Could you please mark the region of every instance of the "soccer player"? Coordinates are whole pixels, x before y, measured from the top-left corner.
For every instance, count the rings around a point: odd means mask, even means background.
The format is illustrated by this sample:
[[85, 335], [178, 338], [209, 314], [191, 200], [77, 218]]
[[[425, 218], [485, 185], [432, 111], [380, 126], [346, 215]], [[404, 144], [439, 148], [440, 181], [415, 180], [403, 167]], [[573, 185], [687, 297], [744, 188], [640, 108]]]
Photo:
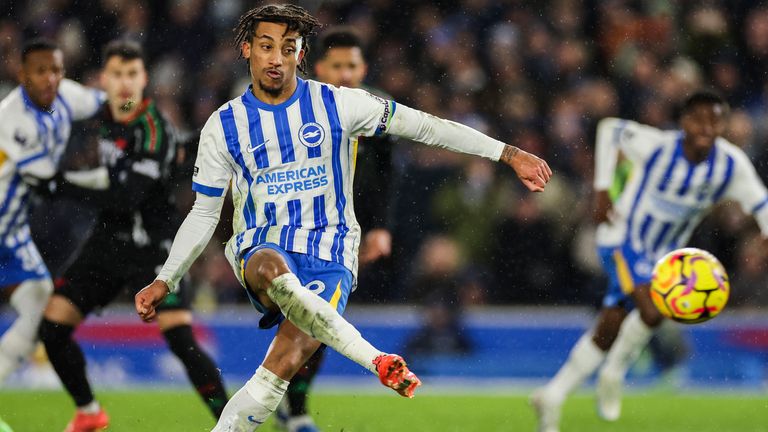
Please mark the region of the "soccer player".
[[[630, 121], [610, 118], [601, 121], [597, 130], [595, 162], [596, 218], [600, 223], [597, 233], [598, 252], [610, 282], [597, 322], [574, 346], [566, 362], [551, 381], [532, 395], [532, 402], [539, 415], [539, 431], [552, 432], [559, 430], [560, 408], [568, 394], [576, 388], [605, 361], [598, 376], [597, 397], [598, 415], [612, 422], [620, 416], [621, 389], [626, 372], [651, 337], [653, 329], [662, 322], [662, 317], [651, 301], [649, 290], [652, 269], [656, 260], [670, 251], [685, 246], [694, 228], [712, 207], [722, 200], [734, 200], [757, 220], [768, 247], [768, 192], [744, 152], [721, 137], [725, 127], [729, 108], [722, 98], [710, 92], [696, 92], [684, 102], [680, 121], [681, 131], [663, 131]], [[632, 163], [634, 172], [614, 206], [608, 196], [619, 152]]]
[[252, 83], [241, 96], [226, 103], [211, 116], [202, 130], [192, 187], [197, 193], [195, 204], [176, 235], [169, 257], [155, 281], [135, 295], [136, 312], [146, 321], [156, 317], [155, 306], [177, 288], [177, 282], [208, 242], [219, 218], [225, 191], [231, 186], [235, 205], [234, 234], [226, 246], [227, 257], [256, 309], [264, 313], [259, 326], [265, 328], [280, 325], [264, 360], [250, 380], [230, 399], [214, 431], [252, 431], [265, 421], [280, 402], [293, 375], [322, 344], [326, 344], [377, 375], [383, 384], [410, 398], [420, 382], [399, 355], [383, 353], [370, 344], [341, 315], [355, 280], [360, 229], [355, 220], [352, 199], [353, 138], [388, 133], [455, 150], [499, 160], [511, 166], [530, 190], [542, 191], [552, 172], [543, 160], [457, 123], [443, 120], [356, 89], [338, 88], [315, 81], [299, 79], [296, 74], [308, 50], [307, 38], [320, 23], [302, 8], [294, 5], [263, 5], [244, 13], [236, 29], [236, 42], [249, 67]]
[[[391, 249], [391, 234], [387, 227], [387, 208], [391, 178], [391, 153], [395, 138], [388, 134], [356, 140], [357, 151], [353, 163], [355, 175], [354, 188], [354, 196], [365, 199], [370, 196], [379, 195], [382, 199], [366, 201], [364, 206], [355, 208], [355, 216], [364, 231], [361, 240], [359, 259], [361, 269], [381, 258], [389, 256]], [[359, 36], [351, 29], [343, 26], [326, 30], [319, 41], [320, 54], [314, 68], [316, 78], [320, 81], [338, 87], [362, 88], [381, 97], [392, 99], [380, 91], [363, 85], [367, 70], [367, 64], [363, 52], [363, 46]], [[289, 432], [312, 432], [318, 430], [307, 410], [306, 405], [307, 397], [311, 384], [322, 362], [325, 346], [321, 346], [310, 359], [291, 379], [286, 394], [277, 410], [277, 421]]]
[[[110, 42], [104, 49], [101, 84], [107, 93], [107, 101], [93, 120], [77, 125], [76, 137], [96, 144], [101, 161], [109, 173], [110, 182], [108, 190], [87, 194], [81, 191], [79, 196], [98, 207], [98, 215], [94, 230], [82, 249], [82, 253], [64, 273], [63, 282], [50, 299], [40, 329], [40, 335], [54, 369], [77, 406], [76, 414], [67, 427], [67, 431], [89, 431], [107, 427], [109, 420], [104, 410], [95, 399], [86, 375], [85, 359], [79, 345], [71, 335], [91, 312], [107, 305], [128, 285], [135, 286], [139, 281], [153, 276], [164, 260], [170, 240], [180, 221], [175, 211], [169, 178], [174, 167], [177, 153], [176, 142], [169, 123], [160, 114], [153, 100], [143, 97], [148, 78], [141, 48], [137, 43], [125, 39]], [[215, 364], [197, 343], [191, 328], [192, 319], [188, 290], [183, 286], [175, 294], [167, 297], [158, 312], [158, 325], [170, 349], [183, 363], [190, 380], [214, 416], [218, 418], [226, 403], [227, 396]]]
[[53, 288], [49, 273], [31, 237], [28, 222], [28, 205], [31, 189], [55, 177], [59, 160], [64, 151], [70, 134], [72, 121], [89, 117], [95, 113], [103, 97], [101, 92], [86, 88], [64, 77], [63, 53], [54, 42], [42, 39], [34, 39], [23, 45], [21, 67], [18, 74], [20, 84], [0, 104], [0, 201], [0, 296], [7, 298], [18, 315], [13, 324], [0, 338], [0, 384], [33, 352], [37, 339], [37, 330], [46, 304]]

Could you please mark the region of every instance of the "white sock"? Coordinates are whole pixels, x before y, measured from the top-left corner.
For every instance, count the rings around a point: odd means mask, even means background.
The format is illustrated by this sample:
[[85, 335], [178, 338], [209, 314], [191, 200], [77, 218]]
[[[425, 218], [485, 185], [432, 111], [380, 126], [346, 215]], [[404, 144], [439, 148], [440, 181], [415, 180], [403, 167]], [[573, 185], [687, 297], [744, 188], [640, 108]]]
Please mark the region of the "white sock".
[[274, 279], [271, 287], [267, 290], [267, 294], [280, 308], [285, 317], [303, 331], [317, 340], [331, 347], [341, 354], [354, 361], [375, 374], [376, 370], [372, 360], [383, 353], [374, 347], [364, 339], [356, 328], [349, 323], [327, 302], [303, 287], [297, 277], [291, 273], [286, 273]]
[[645, 346], [646, 346], [653, 334], [653, 329], [643, 322], [641, 317], [639, 311], [636, 309], [630, 312], [622, 324], [616, 339], [608, 353], [604, 364], [601, 369], [601, 374], [606, 373], [611, 375], [624, 377], [631, 366], [635, 362]]
[[88, 414], [97, 414], [100, 410], [100, 405], [98, 401], [94, 400], [93, 401], [81, 407], [76, 408], [82, 412]]
[[544, 389], [547, 398], [561, 404], [570, 393], [584, 382], [587, 378], [593, 374], [605, 357], [605, 353], [594, 343], [592, 332], [585, 332], [573, 347], [567, 360], [554, 377], [549, 382]]
[[289, 382], [280, 378], [276, 375], [262, 366], [260, 366], [252, 377], [227, 403], [217, 424], [212, 432], [251, 432], [258, 428], [276, 409], [288, 387]]
[[12, 325], [0, 338], [0, 384], [25, 361], [27, 360], [34, 350], [37, 340], [37, 333], [44, 311], [54, 287], [49, 279], [26, 281], [19, 285], [11, 296], [10, 303], [19, 315]]

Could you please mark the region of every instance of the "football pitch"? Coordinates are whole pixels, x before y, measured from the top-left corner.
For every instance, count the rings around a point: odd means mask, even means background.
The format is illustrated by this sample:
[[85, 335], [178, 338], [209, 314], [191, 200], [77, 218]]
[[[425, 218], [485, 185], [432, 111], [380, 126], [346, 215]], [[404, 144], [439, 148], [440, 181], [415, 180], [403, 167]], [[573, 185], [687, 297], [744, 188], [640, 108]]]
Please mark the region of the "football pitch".
[[[313, 396], [310, 407], [321, 429], [327, 432], [406, 432], [535, 431], [534, 415], [524, 395], [447, 395], [425, 394], [408, 401], [393, 395], [321, 393]], [[768, 432], [768, 395], [739, 395], [648, 393], [631, 395], [626, 398], [622, 419], [612, 424], [603, 422], [594, 415], [593, 398], [588, 394], [580, 394], [569, 400], [564, 409], [562, 430], [566, 432], [632, 431], [679, 432]], [[209, 431], [214, 423], [200, 401], [190, 391], [164, 391], [148, 390], [99, 392], [99, 397], [111, 416], [112, 424], [108, 431], [116, 432], [155, 431], [171, 432]], [[0, 415], [18, 432], [54, 432], [62, 430], [72, 414], [72, 403], [60, 392], [2, 391], [0, 395]], [[270, 420], [260, 431], [275, 431]]]

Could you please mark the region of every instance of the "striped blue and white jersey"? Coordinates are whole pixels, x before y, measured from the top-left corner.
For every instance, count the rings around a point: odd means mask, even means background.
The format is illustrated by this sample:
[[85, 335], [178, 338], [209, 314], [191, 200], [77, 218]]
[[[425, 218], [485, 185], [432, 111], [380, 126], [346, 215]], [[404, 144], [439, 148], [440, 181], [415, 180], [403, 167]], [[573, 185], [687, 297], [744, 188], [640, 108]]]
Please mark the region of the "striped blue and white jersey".
[[682, 151], [683, 132], [679, 131], [665, 131], [626, 120], [606, 119], [598, 127], [595, 182], [596, 190], [605, 190], [609, 188], [618, 151], [633, 163], [632, 174], [614, 208], [615, 216], [598, 227], [597, 242], [600, 246], [614, 246], [629, 243], [635, 251], [646, 254], [652, 261], [669, 251], [686, 245], [694, 229], [712, 206], [720, 201], [731, 200], [738, 202], [746, 213], [754, 215], [764, 235], [768, 237], [768, 191], [743, 151], [723, 138], [717, 138], [707, 159], [697, 164], [688, 161]]
[[27, 203], [29, 196], [29, 190], [24, 178], [48, 178], [54, 175], [59, 161], [63, 154], [70, 135], [72, 121], [90, 117], [96, 112], [104, 99], [103, 93], [97, 90], [84, 87], [73, 81], [65, 79], [60, 82], [57, 96], [49, 111], [40, 110], [30, 99], [23, 87], [18, 87], [0, 102], [0, 248], [13, 249], [31, 240], [27, 221]]
[[315, 81], [298, 79], [297, 89], [289, 99], [278, 105], [266, 104], [255, 97], [249, 87], [242, 96], [228, 102], [211, 116], [202, 130], [193, 179], [193, 190], [211, 196], [221, 196], [231, 187], [235, 210], [233, 223], [234, 233], [225, 250], [233, 268], [239, 269], [238, 259], [245, 250], [267, 242], [276, 244], [288, 251], [312, 255], [321, 259], [341, 264], [356, 274], [360, 228], [356, 220], [351, 197], [358, 136], [369, 136], [386, 132], [397, 106], [395, 102], [382, 99], [361, 90], [335, 87]]

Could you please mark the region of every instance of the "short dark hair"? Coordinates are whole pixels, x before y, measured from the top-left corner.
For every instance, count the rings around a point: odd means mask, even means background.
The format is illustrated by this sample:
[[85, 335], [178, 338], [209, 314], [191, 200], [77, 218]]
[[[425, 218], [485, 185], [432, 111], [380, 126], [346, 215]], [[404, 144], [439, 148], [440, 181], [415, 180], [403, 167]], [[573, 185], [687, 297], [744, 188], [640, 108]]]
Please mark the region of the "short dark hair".
[[21, 56], [22, 63], [26, 62], [29, 55], [30, 54], [37, 51], [52, 51], [59, 50], [60, 48], [57, 43], [52, 40], [45, 38], [35, 38], [25, 42], [22, 47]]
[[322, 34], [319, 45], [320, 50], [319, 57], [321, 58], [325, 56], [328, 50], [335, 48], [352, 48], [356, 47], [364, 51], [362, 40], [358, 33], [350, 27], [346, 26], [339, 26], [330, 29]]
[[681, 106], [680, 112], [681, 116], [690, 113], [696, 107], [700, 105], [721, 105], [725, 108], [725, 112], [727, 112], [729, 108], [728, 104], [722, 96], [711, 90], [699, 90], [688, 96]]
[[111, 57], [117, 56], [125, 60], [130, 60], [139, 59], [146, 63], [142, 46], [136, 41], [129, 39], [117, 39], [109, 42], [104, 48], [102, 54], [102, 64], [106, 64]]
[[316, 29], [320, 26], [320, 22], [305, 9], [299, 6], [290, 4], [282, 4], [278, 5], [270, 4], [266, 4], [252, 9], [241, 16], [238, 24], [233, 30], [235, 33], [235, 45], [239, 51], [243, 42], [252, 42], [257, 27], [260, 22], [282, 23], [287, 24], [286, 32], [296, 31], [303, 40], [303, 47], [305, 55], [298, 67], [301, 72], [305, 72], [306, 66], [306, 56], [309, 52], [309, 45], [307, 37], [316, 33]]

